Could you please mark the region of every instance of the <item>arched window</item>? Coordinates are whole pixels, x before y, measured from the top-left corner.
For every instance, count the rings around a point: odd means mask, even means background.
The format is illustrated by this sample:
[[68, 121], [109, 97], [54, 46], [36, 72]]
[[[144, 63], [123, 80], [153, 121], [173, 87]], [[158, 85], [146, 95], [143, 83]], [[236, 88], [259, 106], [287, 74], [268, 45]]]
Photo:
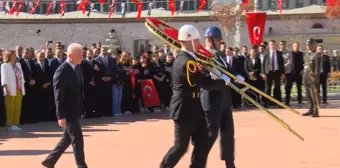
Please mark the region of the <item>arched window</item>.
[[314, 24], [312, 28], [315, 29], [323, 29], [323, 28], [322, 24], [318, 23]]

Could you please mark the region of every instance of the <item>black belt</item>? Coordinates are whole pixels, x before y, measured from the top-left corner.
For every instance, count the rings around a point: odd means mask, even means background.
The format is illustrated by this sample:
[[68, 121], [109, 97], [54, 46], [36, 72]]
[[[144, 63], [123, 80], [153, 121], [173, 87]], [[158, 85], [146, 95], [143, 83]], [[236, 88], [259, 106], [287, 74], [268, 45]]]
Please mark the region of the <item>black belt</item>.
[[179, 92], [180, 91], [174, 91], [173, 94], [175, 96], [177, 96], [189, 98], [189, 97], [193, 99], [200, 98], [200, 91], [196, 91], [196, 92], [194, 91], [190, 93], [191, 92], [187, 93], [189, 92], [184, 93], [183, 91]]

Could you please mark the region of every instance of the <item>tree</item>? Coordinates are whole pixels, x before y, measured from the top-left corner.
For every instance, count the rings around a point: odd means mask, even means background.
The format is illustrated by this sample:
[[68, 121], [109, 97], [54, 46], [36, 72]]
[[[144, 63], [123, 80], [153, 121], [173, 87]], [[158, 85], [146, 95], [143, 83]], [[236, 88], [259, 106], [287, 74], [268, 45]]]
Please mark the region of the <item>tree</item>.
[[234, 32], [236, 29], [237, 23], [239, 23], [239, 21], [245, 19], [245, 13], [254, 9], [254, 5], [251, 3], [250, 3], [246, 5], [240, 5], [239, 10], [237, 10], [239, 4], [226, 4], [228, 5], [220, 4], [215, 4], [212, 10], [212, 17], [219, 22], [228, 39], [228, 33], [230, 32]]
[[325, 16], [330, 19], [333, 19], [340, 18], [340, 0], [329, 0], [329, 2], [327, 2], [326, 7]]

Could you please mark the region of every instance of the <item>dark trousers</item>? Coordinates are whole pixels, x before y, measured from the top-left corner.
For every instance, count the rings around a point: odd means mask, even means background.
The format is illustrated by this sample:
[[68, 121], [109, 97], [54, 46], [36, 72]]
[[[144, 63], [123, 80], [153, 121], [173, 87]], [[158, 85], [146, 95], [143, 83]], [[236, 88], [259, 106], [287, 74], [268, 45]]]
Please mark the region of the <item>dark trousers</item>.
[[[272, 93], [272, 86], [274, 82], [274, 95], [273, 97], [277, 100], [281, 102], [281, 87], [280, 89], [281, 83], [281, 75], [280, 71], [269, 71], [269, 74], [265, 75], [267, 76], [267, 80], [265, 84], [265, 91], [270, 97]], [[270, 104], [270, 101], [267, 99], [265, 99], [265, 104], [268, 105]]]
[[[233, 89], [229, 89], [231, 90], [232, 102], [232, 104], [234, 108], [238, 108], [240, 107], [242, 102], [242, 98], [240, 94], [234, 90]], [[243, 86], [238, 84], [234, 83], [237, 87], [241, 89], [242, 87], [243, 89]]]
[[[247, 89], [246, 92], [247, 95], [253, 99], [258, 102], [260, 102], [260, 98], [259, 94], [251, 89]], [[247, 80], [248, 83], [256, 88], [261, 90], [260, 86], [260, 82], [257, 78], [257, 80]], [[244, 98], [244, 101], [246, 105], [251, 105], [254, 103], [252, 103], [248, 100]], [[263, 91], [263, 88], [262, 89]]]
[[300, 72], [296, 73], [294, 75], [294, 80], [296, 84], [298, 97], [298, 102], [302, 102], [302, 74], [301, 76]]
[[207, 118], [207, 123], [209, 134], [209, 150], [211, 150], [218, 136], [219, 131], [220, 133], [220, 142], [221, 160], [225, 160], [228, 164], [233, 165], [234, 163], [234, 124], [232, 112], [231, 107], [228, 109], [226, 109], [221, 112], [217, 111], [205, 111]]
[[4, 99], [2, 87], [0, 87], [0, 126], [5, 126], [6, 123], [5, 119], [6, 121], [6, 115], [5, 108]]
[[175, 142], [174, 146], [170, 149], [164, 157], [160, 165], [160, 168], [171, 168], [175, 167], [178, 162], [187, 151], [190, 140], [191, 138], [193, 143], [194, 148], [191, 159], [191, 163], [190, 168], [205, 168], [208, 154], [208, 133], [205, 118], [200, 119], [195, 121], [174, 121], [175, 127]]
[[153, 80], [154, 83], [158, 93], [162, 108], [164, 106], [165, 106], [167, 98], [166, 95], [167, 97], [166, 93], [167, 93], [165, 89], [166, 89], [165, 84], [166, 83], [160, 82], [156, 81], [158, 80]]
[[171, 87], [170, 84], [171, 83], [165, 83], [164, 86], [164, 93], [165, 91], [164, 96], [165, 94], [164, 99], [165, 99], [164, 101], [164, 105], [165, 107], [169, 107], [172, 95], [173, 92]]
[[87, 168], [87, 166], [85, 162], [84, 147], [83, 136], [80, 124], [79, 119], [74, 119], [76, 120], [67, 120], [66, 123], [66, 127], [63, 134], [62, 138], [59, 142], [54, 149], [45, 160], [44, 162], [48, 163], [50, 165], [55, 165], [61, 156], [70, 145], [72, 145], [73, 151], [75, 157], [76, 163], [78, 168]]
[[130, 111], [131, 112], [136, 112], [134, 111], [135, 109], [135, 105], [136, 103], [134, 99], [133, 98], [134, 91], [132, 87], [131, 83], [127, 82], [125, 82], [123, 86], [122, 94], [122, 98], [121, 111], [124, 112]]
[[299, 73], [295, 74], [293, 73], [289, 73], [291, 74], [285, 74], [285, 89], [286, 99], [285, 97], [286, 104], [288, 104], [290, 103], [291, 95], [291, 90], [294, 82], [296, 83], [298, 98], [298, 102], [302, 102], [302, 77]]
[[53, 86], [50, 85], [47, 89], [46, 87], [46, 97], [42, 97], [43, 99], [47, 99], [47, 110], [44, 112], [47, 113], [47, 121], [54, 121], [58, 120], [56, 118], [56, 112], [55, 101], [53, 89]]
[[285, 74], [285, 93], [286, 95], [285, 100], [286, 104], [289, 104], [290, 103], [291, 95], [291, 91], [293, 83], [294, 77], [293, 73], [288, 73], [290, 74]]
[[328, 74], [324, 73], [321, 73], [320, 76], [320, 82], [319, 84], [322, 89], [322, 98], [323, 102], [327, 102], [327, 78]]
[[26, 89], [26, 94], [27, 95], [23, 96], [22, 108], [21, 119], [21, 124], [38, 122], [38, 120], [37, 119], [39, 114], [37, 112], [35, 98], [36, 98], [35, 93], [36, 95], [36, 89], [29, 86], [24, 88]]
[[96, 90], [97, 88], [94, 86], [88, 86], [84, 88], [85, 105], [85, 117], [91, 118], [96, 117], [101, 117], [100, 113], [98, 111], [98, 96]]
[[99, 95], [98, 96], [99, 99], [98, 104], [98, 115], [101, 116], [112, 116], [112, 86], [111, 82], [104, 82], [97, 86], [97, 87]]

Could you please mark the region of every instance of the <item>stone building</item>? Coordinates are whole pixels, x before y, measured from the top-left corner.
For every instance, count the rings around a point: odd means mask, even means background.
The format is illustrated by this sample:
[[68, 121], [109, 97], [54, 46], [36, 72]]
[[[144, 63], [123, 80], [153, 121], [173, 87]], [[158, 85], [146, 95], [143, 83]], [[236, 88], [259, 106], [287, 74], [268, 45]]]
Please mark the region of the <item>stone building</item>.
[[[93, 12], [90, 17], [84, 16], [80, 11], [66, 12], [64, 18], [54, 13], [48, 16], [36, 14], [37, 15], [29, 15], [23, 12], [16, 16], [9, 16], [0, 11], [0, 39], [2, 42], [0, 48], [13, 48], [17, 45], [21, 45], [38, 48], [48, 40], [59, 41], [66, 44], [73, 42], [90, 45], [91, 43], [104, 42], [109, 32], [114, 29], [117, 35], [118, 40], [122, 49], [136, 54], [141, 46], [154, 45], [162, 45], [162, 42], [146, 29], [143, 19], [136, 21], [136, 12], [130, 12], [126, 14], [126, 18], [122, 18], [119, 13], [114, 14], [111, 19], [108, 19], [108, 14], [101, 12]], [[264, 37], [265, 40], [274, 39], [278, 41], [283, 40], [287, 41], [289, 45], [296, 41], [303, 43], [308, 38], [313, 37], [330, 49], [340, 48], [340, 35], [340, 24], [339, 20], [329, 20], [324, 17], [324, 6], [311, 5], [303, 8], [289, 9], [284, 10], [281, 16], [278, 11], [268, 11]], [[187, 11], [179, 12], [178, 15], [172, 16], [168, 10], [160, 9], [154, 9], [152, 13], [152, 17], [156, 17], [166, 21], [175, 28], [179, 28], [185, 24], [192, 24], [199, 28], [202, 34], [207, 27], [213, 25], [219, 25], [211, 16], [209, 11], [201, 11], [199, 14], [194, 11]], [[250, 46], [247, 26], [244, 24], [241, 28], [241, 45]], [[234, 41], [233, 32], [229, 32], [228, 38], [225, 39], [230, 46], [234, 46]], [[142, 18], [146, 17], [147, 12], [145, 9], [142, 13]], [[36, 32], [40, 29], [40, 33]]]

